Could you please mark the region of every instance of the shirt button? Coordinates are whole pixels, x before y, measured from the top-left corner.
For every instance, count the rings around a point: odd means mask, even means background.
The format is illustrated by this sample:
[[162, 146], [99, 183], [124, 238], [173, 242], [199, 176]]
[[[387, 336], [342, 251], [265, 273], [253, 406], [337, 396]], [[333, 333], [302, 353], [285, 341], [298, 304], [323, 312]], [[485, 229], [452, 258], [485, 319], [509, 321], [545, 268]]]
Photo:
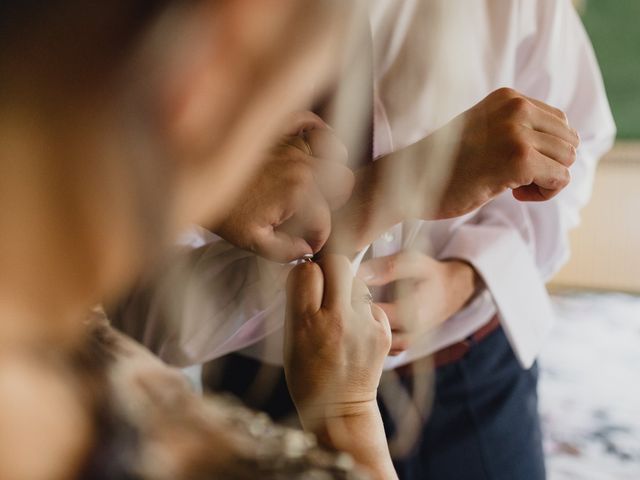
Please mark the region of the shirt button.
[[390, 243], [394, 241], [395, 237], [391, 232], [387, 231], [382, 236], [382, 238], [385, 242]]

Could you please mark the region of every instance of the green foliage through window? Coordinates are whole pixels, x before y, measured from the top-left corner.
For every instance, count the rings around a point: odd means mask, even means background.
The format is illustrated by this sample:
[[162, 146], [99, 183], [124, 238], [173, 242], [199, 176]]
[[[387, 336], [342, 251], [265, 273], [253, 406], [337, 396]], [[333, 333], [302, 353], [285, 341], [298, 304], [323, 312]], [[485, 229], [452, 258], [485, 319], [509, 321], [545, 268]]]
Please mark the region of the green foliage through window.
[[602, 70], [609, 98], [618, 128], [618, 137], [640, 139], [640, 0], [587, 0], [583, 20], [591, 38]]

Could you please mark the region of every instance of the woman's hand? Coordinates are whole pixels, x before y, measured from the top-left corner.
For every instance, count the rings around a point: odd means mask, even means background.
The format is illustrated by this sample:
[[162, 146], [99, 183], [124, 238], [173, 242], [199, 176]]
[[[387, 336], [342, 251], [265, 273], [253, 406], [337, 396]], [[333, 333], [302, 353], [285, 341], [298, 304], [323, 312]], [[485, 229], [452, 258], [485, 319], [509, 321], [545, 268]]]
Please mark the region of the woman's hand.
[[372, 298], [364, 282], [353, 277], [350, 264], [346, 257], [335, 255], [328, 255], [318, 263], [303, 263], [292, 270], [288, 280], [288, 298], [285, 343], [285, 370], [290, 391], [304, 422], [321, 416], [340, 416], [359, 412], [360, 408], [375, 401], [384, 360], [390, 349], [391, 333], [387, 317], [381, 309], [372, 303]]
[[317, 263], [304, 263], [294, 268], [289, 276], [287, 290], [288, 295], [285, 334], [285, 371], [289, 389], [305, 429], [313, 431], [324, 445], [349, 452], [361, 464], [366, 467], [378, 478], [395, 478], [379, 411], [376, 402], [376, 394], [385, 358], [391, 346], [391, 332], [388, 320], [383, 310], [372, 304], [372, 298], [364, 282], [353, 278], [348, 258], [336, 255], [328, 255]]
[[284, 136], [267, 154], [262, 170], [247, 187], [243, 195], [238, 199], [222, 221], [215, 227], [214, 232], [233, 244], [274, 261], [286, 263], [318, 252], [324, 245], [331, 231], [331, 212], [343, 206], [350, 197], [354, 182], [354, 175], [347, 165], [347, 150], [327, 124], [311, 112], [300, 112], [291, 121]]

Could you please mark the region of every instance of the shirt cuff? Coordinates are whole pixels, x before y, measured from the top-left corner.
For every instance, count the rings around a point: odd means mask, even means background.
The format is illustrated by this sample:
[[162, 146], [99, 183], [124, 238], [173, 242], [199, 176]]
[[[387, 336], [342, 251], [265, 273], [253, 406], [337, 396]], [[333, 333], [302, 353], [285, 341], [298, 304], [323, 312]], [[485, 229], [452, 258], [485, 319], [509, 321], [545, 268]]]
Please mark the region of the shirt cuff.
[[517, 232], [506, 227], [478, 225], [463, 225], [456, 232], [439, 255], [438, 259], [448, 259], [455, 258], [469, 262], [476, 270], [486, 285], [495, 303], [502, 326], [521, 365], [525, 368], [531, 367], [540, 351], [544, 340], [553, 325], [554, 315], [550, 300], [543, 281], [528, 247]]

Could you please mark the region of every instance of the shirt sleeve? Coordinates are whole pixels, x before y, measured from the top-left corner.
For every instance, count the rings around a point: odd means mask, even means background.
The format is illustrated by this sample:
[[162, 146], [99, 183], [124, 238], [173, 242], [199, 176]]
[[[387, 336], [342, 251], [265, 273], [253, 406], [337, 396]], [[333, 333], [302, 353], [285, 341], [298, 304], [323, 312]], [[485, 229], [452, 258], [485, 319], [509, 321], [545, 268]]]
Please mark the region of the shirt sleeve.
[[137, 339], [170, 365], [184, 367], [205, 362], [250, 345], [280, 328], [284, 320], [284, 280], [290, 267], [286, 265], [270, 263], [251, 253], [237, 248], [219, 238], [205, 245], [188, 251], [173, 259], [162, 273], [156, 272], [152, 282], [148, 282], [138, 288], [110, 314], [114, 326]]
[[521, 2], [523, 36], [517, 47], [515, 89], [564, 110], [572, 126], [578, 130], [581, 140], [576, 163], [571, 167], [572, 180], [569, 186], [553, 200], [542, 203], [520, 203], [507, 192], [486, 205], [474, 216], [454, 232], [440, 254], [439, 258], [460, 258], [472, 264], [484, 281], [492, 296], [506, 333], [522, 366], [531, 366], [552, 323], [553, 314], [544, 284], [569, 258], [568, 231], [579, 223], [581, 209], [590, 197], [598, 159], [611, 147], [615, 134], [615, 127], [607, 100], [600, 72], [590, 42], [578, 17], [569, 0], [548, 0], [536, 2]]

